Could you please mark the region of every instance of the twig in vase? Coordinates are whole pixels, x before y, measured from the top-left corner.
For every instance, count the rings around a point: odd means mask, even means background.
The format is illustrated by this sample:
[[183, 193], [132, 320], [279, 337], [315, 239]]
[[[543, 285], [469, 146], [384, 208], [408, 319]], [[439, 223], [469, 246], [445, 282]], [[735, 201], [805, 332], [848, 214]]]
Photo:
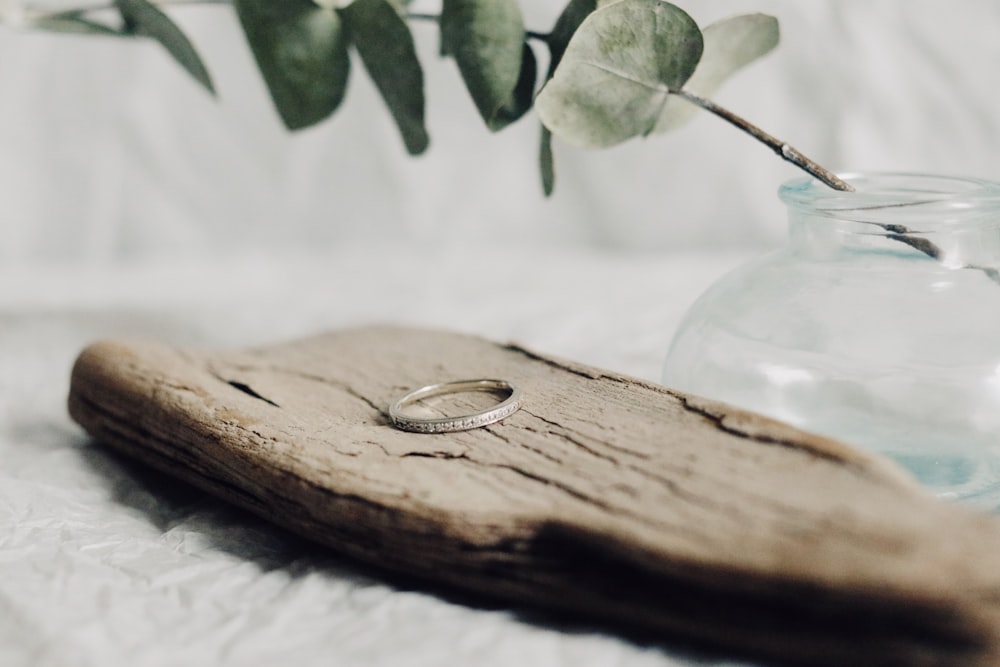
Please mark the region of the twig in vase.
[[668, 91], [719, 117], [763, 143], [773, 150], [780, 157], [804, 170], [831, 188], [842, 191], [854, 191], [853, 186], [788, 144], [782, 141], [740, 116], [708, 99], [684, 89], [677, 89]]

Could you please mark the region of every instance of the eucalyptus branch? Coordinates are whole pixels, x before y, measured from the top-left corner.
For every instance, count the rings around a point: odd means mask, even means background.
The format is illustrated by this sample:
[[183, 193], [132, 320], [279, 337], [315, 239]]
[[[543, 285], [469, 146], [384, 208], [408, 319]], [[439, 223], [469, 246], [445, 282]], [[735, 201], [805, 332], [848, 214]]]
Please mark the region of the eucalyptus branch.
[[[835, 175], [791, 146], [781, 141], [745, 119], [706, 98], [682, 89], [669, 91], [670, 92], [720, 117], [765, 144], [785, 160], [803, 169], [832, 188], [843, 191], [855, 191], [852, 186]], [[944, 254], [941, 248], [928, 239], [913, 235], [914, 231], [903, 225], [872, 222], [886, 231], [886, 238], [909, 246], [934, 259], [941, 261]], [[991, 275], [987, 270], [987, 275], [994, 281], [1000, 282], [1000, 275], [995, 270]], [[966, 268], [985, 270], [981, 267], [968, 266]]]
[[852, 186], [793, 147], [770, 134], [736, 114], [708, 99], [683, 89], [672, 90], [668, 91], [723, 119], [763, 143], [770, 148], [783, 159], [801, 168], [830, 187], [842, 191], [854, 191]]
[[[61, 32], [149, 37], [161, 43], [173, 58], [213, 95], [213, 82], [195, 47], [163, 9], [185, 5], [232, 5], [282, 120], [292, 131], [313, 125], [334, 114], [344, 97], [354, 48], [383, 96], [411, 154], [420, 155], [428, 145], [422, 70], [408, 23], [422, 21], [440, 25], [442, 43], [455, 59], [467, 89], [489, 130], [499, 131], [534, 108], [545, 126], [539, 155], [544, 191], [550, 194], [554, 176], [551, 142], [553, 134], [583, 146], [604, 147], [647, 133], [650, 127], [672, 127], [670, 106], [651, 104], [664, 90], [710, 112], [756, 138], [780, 156], [836, 190], [848, 191], [854, 188], [804, 154], [707, 98], [727, 76], [773, 49], [778, 40], [777, 19], [759, 14], [739, 16], [708, 26], [713, 38], [706, 42], [700, 28], [681, 8], [663, 0], [631, 0], [606, 4], [595, 0], [570, 0], [549, 33], [525, 29], [518, 0], [445, 2], [440, 12], [409, 12], [396, 0], [356, 0], [350, 3], [254, 0], [100, 0], [92, 6], [54, 11], [31, 11], [28, 18], [38, 28]], [[526, 40], [543, 41], [550, 53], [550, 67], [542, 91], [536, 91], [536, 59]], [[616, 85], [597, 85], [594, 76], [609, 84], [626, 80], [646, 84], [632, 89], [637, 99], [623, 105]], [[936, 250], [912, 239], [908, 232], [884, 230], [930, 255]], [[120, 13], [121, 25], [108, 25], [88, 18], [104, 12]], [[697, 94], [684, 88], [701, 61], [707, 74], [697, 81]], [[613, 52], [616, 61], [605, 63]]]
[[[669, 91], [710, 112], [732, 124], [766, 145], [782, 158], [806, 171], [832, 188], [843, 191], [855, 191], [852, 186], [793, 147], [771, 135], [745, 119], [706, 98], [682, 89]], [[886, 231], [885, 238], [905, 244], [934, 259], [940, 260], [944, 257], [942, 249], [928, 239], [912, 235], [914, 231], [902, 225], [872, 222]]]

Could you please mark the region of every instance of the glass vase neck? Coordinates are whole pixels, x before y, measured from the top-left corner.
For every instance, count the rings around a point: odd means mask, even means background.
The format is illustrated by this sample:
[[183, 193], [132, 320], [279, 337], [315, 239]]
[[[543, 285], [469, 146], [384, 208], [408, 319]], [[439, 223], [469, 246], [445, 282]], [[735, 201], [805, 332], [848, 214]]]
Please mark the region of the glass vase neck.
[[872, 174], [849, 174], [842, 177], [857, 189], [853, 192], [836, 191], [812, 179], [797, 179], [780, 187], [779, 196], [789, 209], [791, 246], [795, 252], [826, 258], [845, 251], [889, 252], [904, 255], [916, 255], [938, 260], [939, 264], [952, 268], [974, 266], [1000, 266], [1000, 184], [978, 179], [899, 173], [876, 173]]

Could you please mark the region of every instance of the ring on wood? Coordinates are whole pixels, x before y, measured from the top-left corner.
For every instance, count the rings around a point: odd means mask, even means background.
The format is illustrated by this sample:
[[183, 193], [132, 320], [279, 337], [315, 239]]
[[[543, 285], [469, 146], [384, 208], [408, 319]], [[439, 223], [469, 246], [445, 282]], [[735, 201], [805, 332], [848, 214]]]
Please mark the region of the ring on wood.
[[[468, 430], [488, 425], [504, 419], [519, 409], [521, 402], [521, 390], [510, 382], [494, 379], [475, 379], [441, 383], [426, 386], [409, 393], [391, 405], [389, 409], [389, 416], [394, 426], [403, 430], [424, 433], [441, 433]], [[481, 411], [452, 417], [428, 418], [415, 417], [404, 413], [405, 407], [423, 399], [436, 396], [469, 392], [472, 391], [502, 391], [509, 392], [509, 396], [497, 405]]]

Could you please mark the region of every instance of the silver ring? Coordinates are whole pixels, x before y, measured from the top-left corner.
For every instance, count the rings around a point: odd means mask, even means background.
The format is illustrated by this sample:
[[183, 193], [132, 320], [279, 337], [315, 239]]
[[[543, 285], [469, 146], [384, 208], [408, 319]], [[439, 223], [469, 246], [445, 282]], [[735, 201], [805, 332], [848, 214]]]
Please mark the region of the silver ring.
[[[521, 401], [521, 392], [519, 388], [505, 380], [487, 379], [477, 379], [448, 382], [429, 385], [408, 393], [390, 406], [389, 416], [394, 426], [403, 430], [422, 433], [438, 433], [462, 431], [482, 427], [504, 419], [519, 409]], [[474, 391], [497, 391], [509, 391], [510, 395], [502, 402], [495, 406], [475, 413], [451, 417], [433, 418], [421, 418], [408, 415], [403, 412], [405, 407], [425, 398], [436, 396]]]

